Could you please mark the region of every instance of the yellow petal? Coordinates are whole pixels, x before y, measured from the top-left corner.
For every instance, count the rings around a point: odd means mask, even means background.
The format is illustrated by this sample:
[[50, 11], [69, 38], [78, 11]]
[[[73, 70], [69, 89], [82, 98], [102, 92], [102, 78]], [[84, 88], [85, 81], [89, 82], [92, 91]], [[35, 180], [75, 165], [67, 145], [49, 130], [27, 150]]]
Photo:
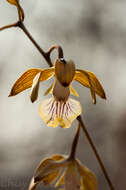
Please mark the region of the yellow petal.
[[63, 86], [69, 86], [69, 85], [72, 81], [74, 77], [75, 73], [75, 65], [73, 61], [71, 60], [67, 62], [63, 59], [56, 59], [55, 64], [55, 73], [56, 77]]
[[53, 172], [49, 174], [42, 178], [42, 181], [45, 186], [51, 185], [54, 181], [55, 183], [55, 181], [58, 177], [60, 175], [61, 171], [59, 168], [56, 172]]
[[[101, 98], [106, 99], [106, 96], [103, 88], [96, 76], [91, 72], [82, 70], [76, 70], [76, 73], [74, 79], [75, 80], [77, 81], [86, 87], [91, 88], [91, 85], [92, 83], [92, 85], [94, 89], [96, 94], [100, 96]], [[89, 78], [88, 79], [87, 74], [89, 75]], [[90, 83], [89, 79], [90, 78], [91, 82], [91, 84]]]
[[[66, 164], [61, 162], [63, 161], [61, 160], [64, 160], [64, 157], [62, 156], [55, 155], [49, 158], [44, 159], [40, 164], [36, 170], [35, 173], [35, 182], [37, 182], [45, 178], [44, 177], [46, 177], [46, 176], [53, 180], [55, 175], [56, 177], [58, 174], [59, 171], [60, 173], [60, 167], [64, 166]], [[52, 174], [52, 175], [49, 174], [53, 173]], [[44, 179], [46, 179], [47, 182], [47, 178]]]
[[47, 69], [42, 69], [44, 70], [38, 69], [30, 69], [25, 72], [15, 83], [12, 88], [9, 96], [13, 96], [16, 95], [21, 92], [31, 87], [32, 87], [33, 80], [37, 73], [41, 72], [40, 82], [41, 81], [42, 81], [46, 80], [50, 78], [54, 75], [54, 68], [51, 68]]
[[64, 185], [64, 181], [65, 171], [58, 180], [56, 184], [55, 183], [55, 187], [63, 186]]
[[[89, 84], [90, 91], [91, 93], [92, 101], [95, 105], [96, 103], [96, 101], [95, 90], [89, 75], [86, 71], [82, 70], [81, 71], [81, 72], [86, 78]], [[76, 74], [74, 75], [76, 76]], [[74, 78], [76, 79], [76, 77]], [[77, 74], [77, 71], [76, 72]]]
[[79, 97], [79, 95], [76, 90], [71, 86], [73, 85], [70, 85], [70, 93], [75, 96]]
[[33, 103], [38, 97], [39, 84], [40, 82], [41, 72], [39, 72], [35, 77], [33, 80], [33, 82], [30, 95], [31, 102]]
[[67, 157], [66, 156], [59, 154], [55, 154], [51, 156], [51, 159], [57, 161], [63, 160]]
[[48, 98], [50, 99], [46, 99], [40, 104], [39, 108], [39, 112], [40, 116], [44, 121], [47, 125], [47, 126], [56, 127], [57, 127], [58, 123], [58, 121], [55, 114], [54, 109], [55, 109], [54, 102], [55, 102], [54, 98]]
[[54, 84], [53, 82], [49, 88], [48, 88], [44, 94], [44, 96], [48, 95], [49, 93], [52, 94]]
[[46, 126], [57, 127], [58, 123], [59, 123], [60, 126], [64, 128], [69, 128], [76, 117], [80, 115], [82, 111], [81, 106], [79, 102], [73, 99], [69, 98], [67, 102], [60, 101], [56, 101], [53, 97], [48, 99], [47, 99], [42, 102], [39, 108], [39, 112], [40, 116], [45, 122], [48, 125]]
[[94, 173], [88, 169], [88, 168], [81, 164], [81, 162], [76, 160], [76, 162], [77, 168], [79, 173], [82, 178], [81, 180], [82, 184], [82, 188], [83, 186], [82, 190], [98, 190], [98, 184], [97, 179]]

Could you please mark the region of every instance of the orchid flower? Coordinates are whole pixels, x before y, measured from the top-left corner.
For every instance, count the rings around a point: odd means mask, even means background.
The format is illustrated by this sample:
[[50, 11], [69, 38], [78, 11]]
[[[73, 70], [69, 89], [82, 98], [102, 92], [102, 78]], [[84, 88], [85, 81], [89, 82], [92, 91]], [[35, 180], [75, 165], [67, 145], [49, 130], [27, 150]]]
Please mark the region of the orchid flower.
[[29, 190], [36, 190], [39, 184], [41, 183], [46, 186], [48, 186], [52, 184], [54, 184], [54, 187], [59, 189], [60, 190], [85, 190], [97, 190], [98, 188], [98, 183], [95, 174], [91, 171], [85, 166], [77, 159], [68, 160], [67, 156], [66, 156], [58, 154], [54, 155], [51, 155], [53, 156], [47, 158], [42, 161], [36, 170], [34, 175], [29, 186]]
[[70, 98], [70, 94], [72, 94], [76, 96], [78, 96], [78, 94], [74, 88], [73, 89], [72, 84], [73, 80], [75, 80], [84, 86], [89, 88], [91, 93], [93, 103], [95, 104], [96, 102], [96, 98], [95, 94], [99, 95], [100, 97], [104, 99], [106, 98], [105, 93], [99, 81], [93, 73], [88, 71], [77, 69], [75, 69], [75, 65], [73, 61], [72, 60], [68, 61], [66, 61], [62, 58], [58, 59], [56, 59], [55, 64], [55, 66], [47, 69], [35, 69], [37, 68], [27, 70], [15, 83], [12, 88], [9, 96], [13, 96], [29, 88], [31, 88], [30, 98], [33, 103], [37, 98], [38, 96], [39, 86], [40, 82], [47, 80], [53, 77], [55, 77], [55, 81], [53, 83], [45, 93], [45, 95], [49, 94], [50, 93], [52, 94], [51, 98], [45, 99], [41, 104], [39, 107], [39, 111], [40, 117], [44, 120], [48, 127], [49, 126], [55, 127], [59, 124], [61, 127], [66, 128], [70, 127], [74, 119], [81, 114], [82, 110], [80, 103], [77, 100]]

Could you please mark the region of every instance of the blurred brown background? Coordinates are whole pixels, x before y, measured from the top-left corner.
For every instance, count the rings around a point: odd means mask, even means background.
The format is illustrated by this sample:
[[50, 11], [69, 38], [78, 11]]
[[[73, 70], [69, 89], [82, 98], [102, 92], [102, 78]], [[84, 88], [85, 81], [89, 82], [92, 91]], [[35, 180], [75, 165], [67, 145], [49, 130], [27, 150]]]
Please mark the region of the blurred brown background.
[[[77, 67], [94, 72], [103, 85], [107, 95], [107, 101], [104, 101], [97, 97], [97, 105], [92, 105], [89, 90], [74, 82], [74, 86], [79, 93], [81, 102], [83, 107], [83, 115], [89, 132], [101, 156], [107, 170], [117, 190], [124, 190], [126, 186], [126, 154], [125, 150], [126, 138], [126, 61], [126, 0], [111, 0], [107, 1], [103, 0], [70, 0], [66, 1], [60, 0], [31, 0], [23, 1], [20, 2], [24, 8], [25, 14], [25, 24], [33, 36], [45, 51], [52, 45], [57, 44], [62, 45], [66, 59], [73, 59]], [[0, 101], [1, 99], [0, 108], [1, 113], [0, 122], [0, 189], [9, 190], [7, 189], [22, 190], [27, 189], [29, 181], [36, 167], [39, 163], [41, 159], [54, 153], [60, 153], [67, 154], [69, 153], [72, 140], [75, 133], [76, 121], [70, 129], [52, 128], [46, 127], [38, 114], [38, 106], [44, 98], [43, 94], [50, 82], [42, 82], [38, 101], [33, 104], [30, 102], [28, 90], [15, 97], [7, 98], [12, 85], [19, 76], [26, 70], [33, 67], [40, 68], [44, 68], [48, 66], [43, 58], [26, 37], [19, 29], [13, 28], [0, 32]], [[77, 155], [80, 160], [92, 170], [96, 173], [99, 181], [99, 190], [105, 190], [109, 189], [104, 177], [82, 131], [79, 143]], [[0, 26], [11, 23], [17, 19], [17, 13], [15, 7], [9, 4], [4, 0], [0, 2]], [[57, 53], [54, 53], [51, 59], [55, 59]]]

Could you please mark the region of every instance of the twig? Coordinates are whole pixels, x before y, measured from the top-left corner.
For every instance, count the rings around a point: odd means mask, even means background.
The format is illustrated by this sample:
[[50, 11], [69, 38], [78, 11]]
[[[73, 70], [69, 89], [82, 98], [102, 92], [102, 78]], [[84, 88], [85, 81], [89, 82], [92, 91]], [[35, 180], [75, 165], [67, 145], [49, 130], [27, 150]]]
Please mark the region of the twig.
[[90, 136], [89, 135], [89, 134], [86, 128], [81, 116], [78, 116], [77, 119], [81, 126], [84, 132], [91, 147], [97, 159], [103, 173], [107, 182], [108, 182], [108, 184], [111, 190], [115, 190], [113, 185], [109, 177], [102, 161], [98, 153], [97, 149], [96, 149], [94, 144]]
[[0, 31], [2, 31], [2, 30], [14, 27], [19, 27], [25, 34], [30, 40], [40, 53], [45, 59], [47, 63], [50, 66], [48, 67], [52, 67], [53, 65], [52, 61], [51, 60], [50, 56], [53, 50], [56, 49], [58, 50], [58, 58], [63, 58], [63, 50], [61, 46], [57, 45], [52, 46], [47, 52], [44, 51], [35, 40], [27, 29], [23, 22], [24, 20], [24, 13], [23, 9], [20, 4], [18, 0], [16, 0], [17, 5], [16, 3], [16, 5], [18, 13], [18, 21], [12, 24], [7, 25], [0, 28]]
[[15, 23], [4, 26], [0, 28], [0, 32], [1, 31], [5, 29], [8, 29], [13, 27], [17, 27], [18, 23], [19, 22], [15, 22]]

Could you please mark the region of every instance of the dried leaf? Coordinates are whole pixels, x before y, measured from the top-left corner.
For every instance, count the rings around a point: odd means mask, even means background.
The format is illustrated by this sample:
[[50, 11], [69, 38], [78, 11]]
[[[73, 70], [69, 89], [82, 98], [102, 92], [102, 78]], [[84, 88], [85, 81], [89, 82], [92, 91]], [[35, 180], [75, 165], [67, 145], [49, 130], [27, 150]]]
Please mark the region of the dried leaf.
[[[77, 81], [86, 87], [91, 88], [91, 84], [92, 84], [92, 85], [94, 89], [96, 94], [100, 96], [101, 98], [106, 99], [106, 96], [103, 88], [96, 76], [91, 72], [82, 70], [76, 70], [76, 73], [74, 79], [75, 80]], [[86, 72], [89, 76], [91, 81], [91, 83], [90, 85], [90, 82], [86, 74]]]
[[32, 103], [38, 98], [39, 84], [40, 82], [41, 72], [37, 73], [37, 74], [33, 80], [32, 88], [31, 89], [30, 98]]
[[75, 73], [75, 65], [73, 61], [71, 60], [67, 62], [63, 60], [63, 61], [59, 59], [56, 59], [55, 64], [55, 73], [56, 77], [62, 85], [66, 87], [66, 86], [70, 86], [69, 85], [72, 81], [74, 77]]
[[33, 80], [37, 73], [41, 72], [40, 82], [41, 81], [42, 81], [46, 80], [50, 78], [54, 75], [54, 68], [51, 68], [47, 69], [43, 69], [45, 70], [37, 69], [30, 69], [25, 72], [15, 83], [12, 88], [10, 93], [9, 96], [14, 96], [23, 91], [31, 87], [32, 87]]

